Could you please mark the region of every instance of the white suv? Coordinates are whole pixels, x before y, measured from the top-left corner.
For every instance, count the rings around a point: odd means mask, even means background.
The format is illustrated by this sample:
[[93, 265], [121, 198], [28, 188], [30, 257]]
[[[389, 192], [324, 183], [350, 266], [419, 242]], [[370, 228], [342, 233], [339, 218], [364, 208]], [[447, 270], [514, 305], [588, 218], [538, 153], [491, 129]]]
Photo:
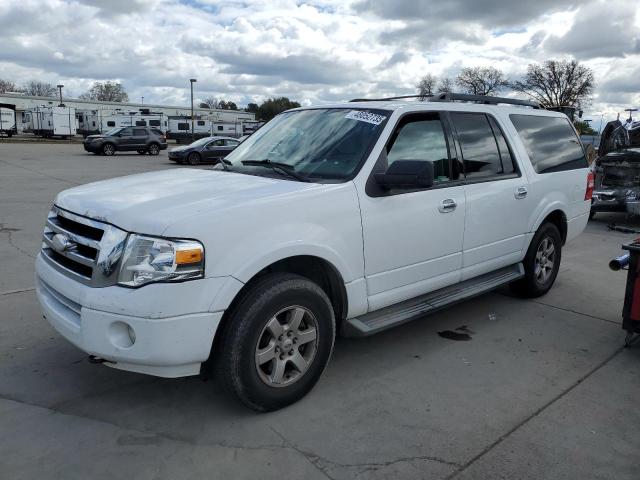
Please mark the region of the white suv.
[[523, 296], [541, 296], [549, 290], [558, 274], [562, 246], [581, 232], [588, 220], [593, 183], [579, 138], [567, 117], [521, 101], [447, 94], [426, 102], [366, 101], [291, 110], [274, 118], [211, 170], [176, 169], [106, 180], [60, 192], [47, 219], [42, 249], [36, 260], [37, 293], [46, 317], [58, 332], [97, 361], [115, 368], [165, 377], [178, 377], [210, 372], [250, 408], [274, 410], [298, 400], [314, 386], [328, 363], [337, 333], [361, 337], [412, 320], [450, 304], [508, 283]]

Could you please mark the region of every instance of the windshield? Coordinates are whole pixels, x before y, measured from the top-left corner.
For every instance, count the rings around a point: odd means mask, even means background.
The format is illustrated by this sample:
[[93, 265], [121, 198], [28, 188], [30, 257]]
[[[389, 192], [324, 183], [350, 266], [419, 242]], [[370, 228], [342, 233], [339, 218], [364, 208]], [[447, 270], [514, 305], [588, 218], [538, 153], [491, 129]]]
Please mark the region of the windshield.
[[106, 132], [104, 135], [109, 136], [115, 135], [123, 129], [123, 127], [116, 127], [118, 128], [114, 128]]
[[302, 176], [315, 180], [343, 180], [349, 178], [359, 167], [383, 129], [390, 112], [384, 110], [332, 108], [334, 109], [311, 109], [286, 112], [277, 116], [248, 138], [226, 157], [225, 161], [232, 170], [256, 174], [274, 174], [260, 165], [245, 165], [244, 163], [269, 160], [269, 162], [283, 164]]

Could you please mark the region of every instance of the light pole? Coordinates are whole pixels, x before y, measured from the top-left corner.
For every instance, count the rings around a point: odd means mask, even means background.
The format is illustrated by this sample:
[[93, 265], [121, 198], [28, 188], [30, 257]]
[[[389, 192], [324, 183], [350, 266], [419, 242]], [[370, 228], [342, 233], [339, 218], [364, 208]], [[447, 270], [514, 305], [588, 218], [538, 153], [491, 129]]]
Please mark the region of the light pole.
[[58, 106], [63, 106], [62, 88], [65, 86], [61, 84], [58, 84], [57, 87], [59, 89], [60, 105]]
[[191, 125], [192, 143], [194, 140], [194, 112], [193, 91], [193, 84], [198, 81], [196, 80], [198, 79], [192, 78], [191, 80], [190, 78], [191, 96]]
[[141, 96], [141, 104], [144, 104], [144, 96]]

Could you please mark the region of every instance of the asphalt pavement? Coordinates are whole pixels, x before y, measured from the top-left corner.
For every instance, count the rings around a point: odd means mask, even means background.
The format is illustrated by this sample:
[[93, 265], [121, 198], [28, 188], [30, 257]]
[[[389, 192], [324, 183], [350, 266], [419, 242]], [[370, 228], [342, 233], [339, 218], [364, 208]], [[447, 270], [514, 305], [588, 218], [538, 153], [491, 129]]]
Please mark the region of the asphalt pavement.
[[[88, 363], [86, 355], [61, 338], [42, 317], [34, 293], [34, 259], [40, 247], [44, 220], [56, 193], [77, 184], [129, 174], [169, 168], [189, 168], [170, 163], [164, 151], [158, 156], [119, 154], [111, 158], [86, 154], [80, 145], [0, 143], [0, 462], [0, 478], [13, 479], [309, 479], [640, 479], [640, 345], [625, 350], [620, 322], [626, 272], [611, 272], [606, 265], [634, 235], [607, 231], [607, 222], [625, 223], [624, 216], [598, 215], [579, 238], [565, 246], [560, 274], [550, 294], [536, 300], [521, 300], [500, 289], [434, 315], [365, 339], [338, 339], [329, 367], [315, 389], [299, 403], [277, 412], [259, 415], [228, 399], [214, 382], [192, 378], [168, 380], [130, 373]], [[470, 341], [454, 341], [438, 336], [437, 332], [462, 327], [470, 332]]]

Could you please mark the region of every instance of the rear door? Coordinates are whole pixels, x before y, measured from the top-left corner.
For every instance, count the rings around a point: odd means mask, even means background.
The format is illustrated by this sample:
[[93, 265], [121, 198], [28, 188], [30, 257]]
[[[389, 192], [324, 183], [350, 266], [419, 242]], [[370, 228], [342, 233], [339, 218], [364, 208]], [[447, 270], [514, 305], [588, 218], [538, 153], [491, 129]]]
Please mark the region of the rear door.
[[496, 118], [490, 114], [481, 112], [451, 112], [450, 116], [455, 134], [457, 147], [464, 165], [466, 208], [462, 262], [462, 281], [520, 261], [528, 227], [529, 213], [532, 207], [526, 177], [520, 172], [513, 155], [513, 149], [509, 144]]
[[133, 128], [132, 145], [137, 149], [146, 148], [149, 137], [150, 136], [146, 128]]
[[[450, 156], [450, 152], [455, 155], [450, 134], [440, 113], [435, 112], [407, 114], [400, 118], [367, 184], [366, 191], [359, 195], [362, 216], [365, 262], [365, 272], [370, 310], [375, 310], [428, 292], [458, 282], [460, 277], [465, 208], [464, 186], [458, 180]], [[381, 191], [375, 182], [374, 172], [385, 171], [390, 164], [398, 160], [418, 160], [434, 163], [435, 184], [431, 188], [404, 190]]]

